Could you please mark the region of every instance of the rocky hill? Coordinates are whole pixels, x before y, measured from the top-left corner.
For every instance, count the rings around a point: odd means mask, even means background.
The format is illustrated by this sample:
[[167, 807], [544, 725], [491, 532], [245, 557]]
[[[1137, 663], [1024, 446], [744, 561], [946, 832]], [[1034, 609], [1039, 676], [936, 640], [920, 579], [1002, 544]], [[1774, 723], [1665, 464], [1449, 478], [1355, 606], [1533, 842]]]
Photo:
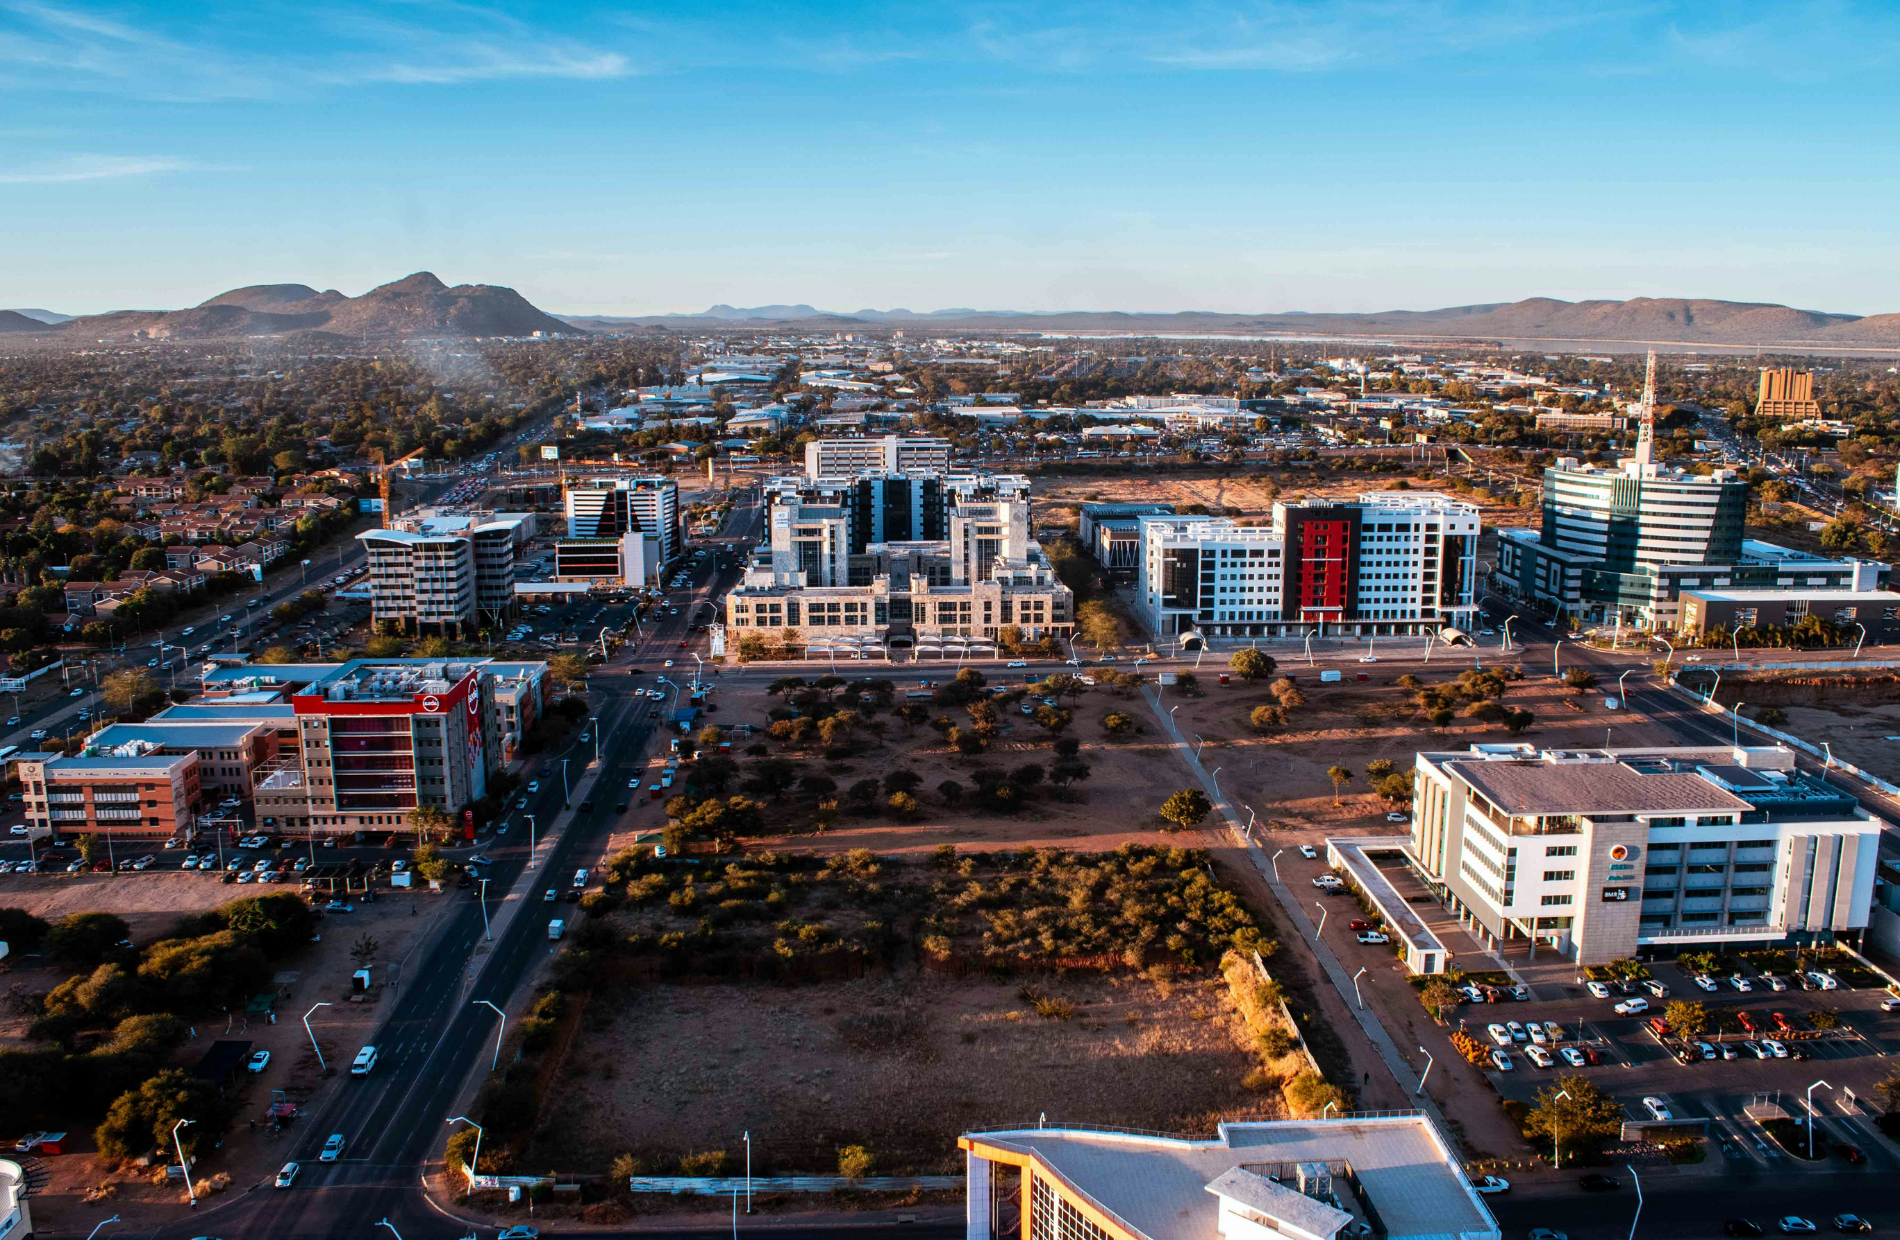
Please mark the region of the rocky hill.
[[29, 332], [48, 332], [53, 330], [52, 326], [44, 322], [10, 310], [0, 310], [0, 333]]
[[[301, 284], [258, 285], [227, 291], [188, 309], [173, 311], [125, 311], [74, 318], [51, 330], [88, 338], [134, 337], [187, 340], [314, 331], [373, 337], [410, 336], [526, 336], [538, 331], [553, 334], [583, 334], [581, 330], [541, 312], [511, 288], [485, 285], [445, 286], [433, 273], [421, 272], [352, 298], [332, 289], [322, 292]], [[6, 327], [0, 318], [0, 330], [29, 330]], [[44, 324], [32, 323], [35, 330], [48, 330]]]

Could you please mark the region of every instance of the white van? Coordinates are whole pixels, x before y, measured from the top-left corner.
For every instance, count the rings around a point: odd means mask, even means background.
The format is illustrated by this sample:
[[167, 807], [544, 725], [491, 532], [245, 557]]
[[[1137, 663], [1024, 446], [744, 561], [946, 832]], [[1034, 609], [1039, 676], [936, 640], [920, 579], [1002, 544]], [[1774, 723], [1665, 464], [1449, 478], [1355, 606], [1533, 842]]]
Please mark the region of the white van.
[[350, 1073], [354, 1076], [368, 1076], [377, 1062], [377, 1049], [374, 1045], [363, 1047], [353, 1062]]
[[548, 927], [548, 939], [553, 940], [559, 940], [564, 936], [565, 922], [561, 919], [552, 919]]
[[587, 886], [589, 872], [585, 869], [578, 869], [573, 876], [572, 884], [574, 888], [581, 889]]

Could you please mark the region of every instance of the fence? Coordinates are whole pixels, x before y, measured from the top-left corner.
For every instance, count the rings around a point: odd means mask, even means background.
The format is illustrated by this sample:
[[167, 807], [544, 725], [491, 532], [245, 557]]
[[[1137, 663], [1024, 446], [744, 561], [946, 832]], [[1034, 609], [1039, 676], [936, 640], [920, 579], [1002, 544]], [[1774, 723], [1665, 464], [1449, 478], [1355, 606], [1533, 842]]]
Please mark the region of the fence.
[[943, 1190], [960, 1191], [965, 1188], [965, 1177], [961, 1175], [895, 1176], [854, 1178], [838, 1176], [758, 1177], [629, 1177], [629, 1191], [633, 1193], [656, 1193], [721, 1196], [732, 1194], [807, 1193], [828, 1193], [841, 1191], [896, 1192]]

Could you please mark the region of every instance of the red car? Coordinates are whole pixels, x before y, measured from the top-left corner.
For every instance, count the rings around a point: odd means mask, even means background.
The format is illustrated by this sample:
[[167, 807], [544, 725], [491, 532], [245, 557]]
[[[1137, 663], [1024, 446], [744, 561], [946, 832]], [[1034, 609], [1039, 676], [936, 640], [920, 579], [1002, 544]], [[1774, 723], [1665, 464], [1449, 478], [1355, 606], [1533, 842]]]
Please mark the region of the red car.
[[1795, 1027], [1782, 1012], [1776, 1011], [1769, 1014], [1778, 1031], [1785, 1032], [1791, 1032]]
[[1351, 930], [1358, 931], [1368, 930], [1372, 928], [1374, 923], [1365, 919], [1356, 919], [1351, 922], [1349, 927]]

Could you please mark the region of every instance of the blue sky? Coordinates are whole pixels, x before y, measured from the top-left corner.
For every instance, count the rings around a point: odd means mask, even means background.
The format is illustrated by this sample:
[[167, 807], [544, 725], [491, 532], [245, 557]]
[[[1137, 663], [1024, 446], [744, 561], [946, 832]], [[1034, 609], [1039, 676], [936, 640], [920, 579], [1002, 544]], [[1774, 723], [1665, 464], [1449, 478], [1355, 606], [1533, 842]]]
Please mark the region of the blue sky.
[[452, 282], [506, 283], [556, 312], [645, 313], [796, 300], [827, 308], [1363, 310], [1553, 297], [1713, 296], [1860, 313], [1900, 311], [1900, 5], [1847, 3], [1266, 3], [489, 5], [432, 0], [113, 3], [0, 0], [0, 304], [77, 312], [190, 304], [234, 285], [292, 280], [352, 292], [425, 268]]

